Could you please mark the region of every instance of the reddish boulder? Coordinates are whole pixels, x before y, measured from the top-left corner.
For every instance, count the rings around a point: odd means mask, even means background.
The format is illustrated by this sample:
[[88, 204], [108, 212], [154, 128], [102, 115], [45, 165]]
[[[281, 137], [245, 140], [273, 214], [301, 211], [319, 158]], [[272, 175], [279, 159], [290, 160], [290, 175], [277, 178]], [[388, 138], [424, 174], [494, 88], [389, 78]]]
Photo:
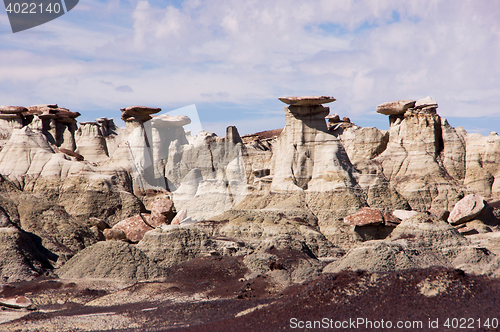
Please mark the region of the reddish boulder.
[[[166, 223], [174, 218], [175, 212], [174, 204], [172, 200], [165, 198], [161, 198], [163, 199], [158, 199], [151, 203], [151, 213], [154, 219], [158, 220], [158, 222], [162, 223]], [[157, 226], [159, 225], [155, 225], [155, 227]]]
[[187, 214], [187, 210], [185, 208], [178, 213], [177, 214], [173, 220], [172, 219], [171, 225], [180, 225], [180, 222], [185, 219]]
[[431, 214], [431, 215], [437, 219], [444, 220], [442, 221], [447, 221], [450, 215], [450, 212], [446, 210], [442, 209], [431, 209], [427, 211]]
[[466, 196], [455, 204], [455, 205], [449, 216], [448, 221], [450, 224], [455, 225], [460, 224], [473, 219], [481, 213], [485, 206], [484, 198], [478, 195], [472, 194]]
[[401, 223], [401, 220], [390, 213], [386, 213], [383, 217], [384, 221], [387, 226], [396, 226]]
[[353, 225], [357, 226], [376, 225], [381, 225], [384, 221], [383, 216], [379, 210], [374, 208], [365, 207], [360, 210], [354, 214], [344, 218], [344, 222]]
[[137, 215], [123, 220], [113, 226], [112, 230], [122, 230], [125, 234], [128, 239], [133, 242], [137, 242], [141, 240], [146, 232], [152, 230], [155, 226], [150, 225], [151, 215], [146, 215], [140, 214], [142, 215]]
[[145, 215], [144, 216], [144, 217], [149, 225], [155, 228], [165, 224], [168, 224], [168, 220], [164, 215], [155, 213], [157, 214]]

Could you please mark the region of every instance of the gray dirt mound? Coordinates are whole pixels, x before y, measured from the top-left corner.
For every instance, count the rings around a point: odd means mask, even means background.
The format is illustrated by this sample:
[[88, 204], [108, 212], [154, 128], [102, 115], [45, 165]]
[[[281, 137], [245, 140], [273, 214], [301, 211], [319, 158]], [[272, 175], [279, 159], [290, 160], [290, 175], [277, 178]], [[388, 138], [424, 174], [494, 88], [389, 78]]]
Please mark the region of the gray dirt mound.
[[59, 262], [63, 262], [74, 255], [80, 250], [91, 245], [97, 241], [96, 235], [92, 233], [88, 226], [79, 222], [68, 213], [62, 206], [55, 204], [44, 198], [40, 198], [27, 194], [17, 197], [20, 223], [20, 227], [24, 230], [40, 237], [41, 245], [54, 254]]
[[149, 259], [144, 253], [133, 245], [124, 242], [116, 241], [107, 241], [103, 242], [99, 242], [81, 251], [67, 262], [58, 272], [59, 277], [71, 279], [74, 278], [97, 278], [112, 279], [132, 283], [140, 281], [152, 280], [156, 278], [163, 277], [165, 273], [163, 269]]
[[396, 240], [403, 239], [413, 244], [423, 247], [441, 248], [461, 246], [465, 246], [471, 243], [453, 227], [448, 223], [444, 221], [430, 218], [422, 213], [416, 216], [405, 220], [393, 230], [388, 240]]
[[429, 253], [423, 254], [420, 250], [408, 248], [398, 243], [389, 243], [382, 241], [368, 241], [361, 246], [351, 249], [343, 258], [336, 262], [327, 265], [323, 271], [325, 273], [335, 273], [346, 270], [351, 270], [355, 271], [360, 270], [374, 272], [402, 270], [414, 268], [425, 268], [433, 266], [447, 266], [451, 265], [437, 253]]
[[0, 282], [13, 282], [27, 280], [31, 280], [52, 269], [52, 267], [45, 256], [38, 251], [35, 244], [28, 234], [14, 227], [2, 227], [0, 230], [0, 251], [2, 254], [0, 261]]
[[213, 249], [214, 245], [205, 232], [193, 227], [181, 227], [169, 226], [164, 229], [160, 228], [147, 232], [136, 247], [141, 250], [155, 263], [162, 267], [166, 268], [174, 266], [194, 258], [205, 255]]
[[435, 220], [423, 215], [419, 215], [404, 221], [396, 227], [388, 239], [381, 241], [367, 241], [360, 246], [352, 249], [341, 259], [326, 266], [323, 273], [334, 273], [346, 270], [363, 270], [373, 272], [401, 270], [416, 268], [426, 268], [435, 266], [460, 268], [470, 273], [481, 274], [485, 272], [485, 265], [490, 264], [494, 259], [494, 255], [486, 249], [471, 245], [469, 241], [446, 222]]

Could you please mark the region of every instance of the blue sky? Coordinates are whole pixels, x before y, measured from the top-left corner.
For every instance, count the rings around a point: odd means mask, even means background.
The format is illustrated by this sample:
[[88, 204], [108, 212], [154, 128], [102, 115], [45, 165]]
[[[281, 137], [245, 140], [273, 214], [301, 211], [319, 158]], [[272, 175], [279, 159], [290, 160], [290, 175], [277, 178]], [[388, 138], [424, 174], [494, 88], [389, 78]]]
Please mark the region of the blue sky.
[[172, 1], [164, 0], [81, 0], [73, 10], [57, 19], [32, 29], [13, 34], [4, 10], [0, 15], [0, 104], [27, 106], [42, 103], [55, 103], [81, 113], [80, 121], [89, 121], [101, 116], [120, 118], [120, 108], [132, 105], [160, 107], [165, 111], [195, 104], [204, 129], [223, 135], [227, 125], [236, 125], [242, 134], [284, 126], [283, 104], [276, 98], [283, 96], [332, 95], [338, 100], [330, 105], [331, 112], [350, 117], [356, 124], [388, 129], [387, 117], [375, 113], [376, 104], [399, 99], [419, 99], [429, 95], [439, 103], [438, 113], [449, 120], [450, 124], [484, 134], [500, 129], [500, 1], [461, 1], [402, 1], [314, 0], [310, 1], [284, 0], [267, 1], [203, 0]]

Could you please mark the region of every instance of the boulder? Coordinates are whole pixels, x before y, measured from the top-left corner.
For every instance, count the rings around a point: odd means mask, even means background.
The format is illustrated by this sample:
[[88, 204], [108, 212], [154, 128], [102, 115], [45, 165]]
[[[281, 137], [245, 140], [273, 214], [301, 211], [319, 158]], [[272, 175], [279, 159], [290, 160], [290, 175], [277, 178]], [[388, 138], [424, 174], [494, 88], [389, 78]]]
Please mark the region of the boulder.
[[464, 227], [457, 228], [457, 230], [460, 234], [465, 235], [469, 235], [478, 234], [478, 232], [472, 227], [471, 227], [464, 225]]
[[169, 199], [165, 198], [161, 198], [156, 200], [151, 203], [151, 214], [156, 217], [163, 216], [167, 219], [166, 220], [170, 221], [174, 218], [175, 214], [175, 209], [173, 201]]
[[392, 214], [391, 213], [387, 213], [383, 215], [385, 225], [391, 226], [393, 225], [397, 225], [401, 223], [401, 219], [400, 219]]
[[58, 270], [58, 274], [60, 278], [70, 279], [91, 278], [107, 279], [120, 282], [133, 283], [140, 281], [154, 280], [165, 276], [163, 269], [153, 262], [140, 250], [136, 246], [120, 241], [101, 241], [83, 250], [71, 259]]
[[38, 115], [41, 119], [46, 120], [55, 119], [60, 122], [65, 123], [74, 123], [77, 121], [74, 119], [82, 115], [78, 112], [72, 112], [65, 108], [60, 107], [56, 104], [42, 104], [40, 105], [28, 106], [27, 111], [22, 114], [27, 117], [31, 115]]
[[428, 211], [433, 217], [444, 221], [448, 221], [448, 220], [450, 213], [449, 211], [442, 209], [435, 208], [433, 209], [429, 209]]
[[173, 202], [169, 199], [165, 198], [161, 198], [156, 200], [151, 203], [151, 211], [152, 213], [165, 214], [165, 215], [171, 213], [174, 208]]
[[89, 218], [89, 219], [91, 226], [95, 226], [101, 231], [105, 231], [103, 230], [107, 229], [111, 227], [103, 220], [98, 218], [93, 217]]
[[419, 100], [415, 102], [415, 104], [414, 108], [417, 109], [421, 109], [429, 107], [436, 108], [438, 107], [437, 101], [433, 100], [430, 96], [426, 96], [428, 97]]
[[[0, 119], [7, 120], [8, 120], [8, 122], [13, 122], [20, 125], [19, 128], [23, 127], [22, 126], [22, 122], [23, 118], [21, 114], [10, 114], [0, 113]], [[10, 119], [12, 121], [9, 121]]]
[[473, 219], [481, 213], [485, 206], [484, 198], [478, 195], [472, 194], [466, 196], [458, 202], [455, 205], [449, 216], [448, 221], [450, 224], [455, 225], [460, 224]]
[[284, 97], [278, 98], [278, 99], [286, 104], [290, 105], [303, 106], [312, 106], [319, 105], [332, 102], [336, 100], [334, 97], [328, 96], [304, 96], [302, 97]]
[[383, 216], [379, 210], [374, 208], [365, 207], [352, 215], [348, 216], [344, 218], [344, 222], [350, 225], [358, 226], [375, 225], [381, 225], [384, 221]]
[[154, 229], [154, 226], [150, 225], [149, 221], [151, 221], [151, 215], [147, 214], [139, 214], [141, 215], [134, 216], [121, 221], [114, 225], [112, 229], [117, 230], [122, 230], [125, 234], [128, 239], [133, 242], [137, 242], [141, 240], [146, 232], [150, 231], [150, 230]]
[[34, 105], [27, 107], [27, 108], [29, 112], [34, 113], [41, 114], [42, 112], [41, 110], [45, 108], [58, 108], [58, 105], [56, 104], [36, 104], [38, 105]]
[[171, 225], [180, 225], [181, 221], [185, 219], [186, 219], [187, 211], [186, 209], [182, 209], [182, 210], [178, 212], [174, 218], [171, 223]]
[[327, 119], [329, 123], [337, 123], [341, 122], [340, 118], [338, 114], [331, 114], [325, 117], [325, 119]]
[[416, 102], [412, 100], [399, 100], [397, 101], [387, 102], [379, 105], [376, 107], [376, 111], [381, 114], [388, 115], [400, 115], [404, 114], [407, 110], [414, 107]]
[[398, 210], [394, 210], [392, 214], [392, 215], [401, 220], [405, 220], [415, 216], [419, 214], [420, 213], [416, 211]]

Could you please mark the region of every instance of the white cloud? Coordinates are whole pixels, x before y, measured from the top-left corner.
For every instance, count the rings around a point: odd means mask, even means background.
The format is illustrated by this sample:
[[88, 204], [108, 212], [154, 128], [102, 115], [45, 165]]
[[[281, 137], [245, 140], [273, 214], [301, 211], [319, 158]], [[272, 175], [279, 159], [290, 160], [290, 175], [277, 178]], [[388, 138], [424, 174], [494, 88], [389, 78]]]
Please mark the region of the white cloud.
[[[0, 97], [3, 103], [20, 104], [43, 97], [80, 110], [91, 105], [113, 109], [139, 103], [157, 106], [189, 104], [208, 101], [234, 103], [235, 107], [287, 95], [332, 94], [339, 100], [330, 107], [341, 115], [352, 116], [373, 112], [377, 104], [395, 99], [418, 98], [430, 95], [440, 103], [439, 112], [446, 116], [480, 116], [498, 113], [500, 94], [500, 7], [492, 1], [458, 1], [435, 0], [404, 2], [394, 0], [372, 1], [338, 0], [319, 0], [306, 2], [297, 0], [255, 1], [219, 0], [185, 0], [181, 6], [166, 6], [159, 2], [142, 0], [100, 2], [92, 0], [81, 4], [65, 16], [39, 28], [52, 32], [43, 34], [0, 34]], [[127, 94], [114, 89], [129, 86]]]

